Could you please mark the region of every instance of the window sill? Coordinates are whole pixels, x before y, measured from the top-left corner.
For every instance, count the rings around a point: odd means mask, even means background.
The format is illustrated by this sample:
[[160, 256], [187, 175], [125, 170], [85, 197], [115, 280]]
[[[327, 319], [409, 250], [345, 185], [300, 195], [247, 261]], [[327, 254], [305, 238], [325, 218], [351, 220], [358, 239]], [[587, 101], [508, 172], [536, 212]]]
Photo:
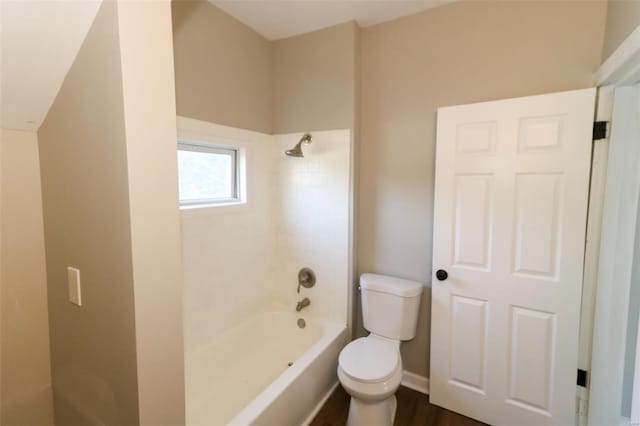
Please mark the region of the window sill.
[[185, 205], [181, 205], [179, 209], [182, 217], [191, 217], [204, 215], [228, 213], [243, 210], [247, 207], [247, 200], [240, 200], [238, 201], [233, 201], [218, 203], [203, 204]]

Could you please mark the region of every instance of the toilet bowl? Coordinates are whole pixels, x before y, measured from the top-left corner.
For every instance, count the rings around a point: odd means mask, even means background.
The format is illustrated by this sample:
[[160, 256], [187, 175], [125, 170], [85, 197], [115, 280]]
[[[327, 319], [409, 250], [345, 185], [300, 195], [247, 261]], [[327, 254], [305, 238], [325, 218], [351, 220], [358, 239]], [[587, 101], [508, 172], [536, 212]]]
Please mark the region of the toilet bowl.
[[399, 349], [401, 341], [410, 340], [415, 337], [420, 296], [422, 292], [422, 283], [374, 274], [362, 274], [360, 281], [364, 327], [372, 333], [368, 336], [351, 341], [340, 353], [338, 365], [338, 377], [342, 386], [351, 397], [347, 426], [392, 426], [395, 417], [397, 406], [395, 395], [402, 379], [402, 361]]
[[402, 363], [398, 348], [399, 342], [392, 341], [379, 336], [371, 335], [356, 340], [348, 344], [342, 351], [339, 358], [338, 377], [344, 389], [352, 398], [349, 409], [348, 426], [369, 425], [378, 426], [387, 426], [393, 423], [395, 417], [396, 407], [395, 393], [399, 386], [402, 378]]

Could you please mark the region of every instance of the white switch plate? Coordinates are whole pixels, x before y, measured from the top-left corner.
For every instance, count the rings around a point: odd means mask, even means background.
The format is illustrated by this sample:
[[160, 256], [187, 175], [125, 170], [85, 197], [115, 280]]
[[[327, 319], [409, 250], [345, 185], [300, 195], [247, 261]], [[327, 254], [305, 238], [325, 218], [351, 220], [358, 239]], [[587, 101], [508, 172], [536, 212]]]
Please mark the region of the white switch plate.
[[70, 302], [79, 306], [82, 306], [81, 288], [80, 277], [80, 270], [72, 267], [68, 267], [67, 270], [68, 282], [68, 286], [69, 300]]

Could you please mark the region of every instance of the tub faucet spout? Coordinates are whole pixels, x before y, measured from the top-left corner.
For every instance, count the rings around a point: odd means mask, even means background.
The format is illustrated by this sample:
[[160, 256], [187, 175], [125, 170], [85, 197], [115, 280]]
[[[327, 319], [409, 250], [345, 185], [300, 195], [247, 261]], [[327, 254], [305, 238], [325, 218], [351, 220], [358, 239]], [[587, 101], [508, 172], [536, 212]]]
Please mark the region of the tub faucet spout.
[[311, 303], [309, 298], [305, 297], [305, 298], [298, 302], [296, 306], [296, 311], [299, 312], [304, 308], [310, 305], [310, 303]]

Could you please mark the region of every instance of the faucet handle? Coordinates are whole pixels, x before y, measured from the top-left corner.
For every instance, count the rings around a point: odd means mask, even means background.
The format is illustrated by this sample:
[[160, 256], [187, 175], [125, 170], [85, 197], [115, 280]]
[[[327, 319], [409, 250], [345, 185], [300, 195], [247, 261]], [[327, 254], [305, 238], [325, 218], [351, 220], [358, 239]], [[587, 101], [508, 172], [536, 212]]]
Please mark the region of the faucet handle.
[[298, 280], [297, 293], [300, 293], [300, 287], [302, 286], [306, 288], [310, 288], [314, 286], [316, 282], [315, 274], [312, 269], [307, 267], [303, 267], [298, 273]]

